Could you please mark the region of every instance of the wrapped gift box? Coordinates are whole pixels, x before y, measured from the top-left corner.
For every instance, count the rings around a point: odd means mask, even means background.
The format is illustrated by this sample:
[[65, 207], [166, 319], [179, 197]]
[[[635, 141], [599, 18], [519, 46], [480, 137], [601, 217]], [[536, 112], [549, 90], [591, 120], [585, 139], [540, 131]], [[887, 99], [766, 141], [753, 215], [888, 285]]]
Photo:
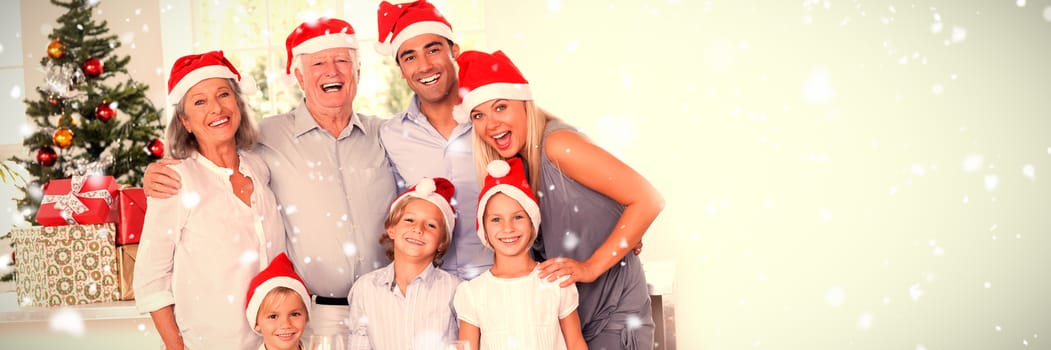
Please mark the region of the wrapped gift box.
[[49, 181], [43, 188], [44, 195], [36, 216], [37, 222], [44, 226], [55, 226], [81, 224], [97, 224], [115, 220], [115, 214], [111, 210], [114, 205], [114, 198], [117, 193], [117, 184], [112, 176], [75, 176], [68, 179], [58, 179]]
[[134, 300], [135, 296], [133, 286], [134, 267], [137, 255], [138, 244], [127, 244], [117, 247], [117, 265], [119, 269], [119, 287], [121, 300]]
[[119, 190], [117, 210], [118, 216], [116, 220], [117, 224], [116, 246], [120, 246], [128, 244], [135, 244], [139, 243], [142, 231], [146, 209], [146, 196], [142, 188], [128, 188]]
[[115, 239], [115, 225], [111, 223], [101, 224], [19, 228], [12, 229], [12, 240], [18, 253], [16, 286], [16, 293], [22, 306], [50, 306], [83, 304], [116, 301], [121, 299], [120, 276]]

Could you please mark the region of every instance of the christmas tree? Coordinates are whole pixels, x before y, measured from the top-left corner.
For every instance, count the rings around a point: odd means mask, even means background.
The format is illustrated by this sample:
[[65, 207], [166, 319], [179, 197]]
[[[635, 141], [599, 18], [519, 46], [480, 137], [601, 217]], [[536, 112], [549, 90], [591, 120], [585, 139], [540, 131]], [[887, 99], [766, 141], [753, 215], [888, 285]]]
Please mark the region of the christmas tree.
[[122, 45], [115, 34], [110, 34], [106, 21], [98, 22], [92, 16], [98, 0], [50, 1], [54, 4], [69, 10], [57, 19], [58, 25], [49, 36], [50, 43], [40, 43], [47, 54], [39, 61], [46, 74], [45, 82], [37, 90], [38, 98], [25, 100], [27, 117], [36, 125], [35, 131], [24, 139], [23, 145], [32, 153], [26, 159], [12, 158], [27, 169], [32, 178], [28, 186], [28, 195], [18, 204], [27, 221], [32, 222], [41, 200], [41, 186], [53, 179], [68, 178], [74, 175], [109, 175], [115, 177], [119, 183], [138, 186], [146, 165], [163, 155], [163, 144], [159, 138], [162, 127], [159, 111], [146, 96], [147, 86], [130, 78], [126, 67], [130, 60], [129, 56], [117, 56], [113, 52]]

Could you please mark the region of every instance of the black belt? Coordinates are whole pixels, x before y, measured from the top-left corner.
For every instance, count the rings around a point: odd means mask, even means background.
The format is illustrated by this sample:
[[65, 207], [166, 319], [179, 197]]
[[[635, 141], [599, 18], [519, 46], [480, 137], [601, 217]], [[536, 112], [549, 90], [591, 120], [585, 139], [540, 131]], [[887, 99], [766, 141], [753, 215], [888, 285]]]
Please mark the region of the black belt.
[[314, 300], [316, 304], [321, 305], [338, 305], [345, 306], [349, 305], [347, 298], [340, 298], [324, 297], [319, 295], [315, 295]]

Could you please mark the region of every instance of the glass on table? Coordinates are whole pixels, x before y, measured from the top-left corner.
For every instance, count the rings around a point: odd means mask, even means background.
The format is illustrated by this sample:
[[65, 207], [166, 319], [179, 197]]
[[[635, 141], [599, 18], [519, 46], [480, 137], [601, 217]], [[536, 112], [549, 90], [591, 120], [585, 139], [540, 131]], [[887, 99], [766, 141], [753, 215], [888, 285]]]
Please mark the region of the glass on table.
[[348, 350], [346, 336], [337, 334], [331, 335], [326, 335], [312, 334], [309, 339], [307, 350]]

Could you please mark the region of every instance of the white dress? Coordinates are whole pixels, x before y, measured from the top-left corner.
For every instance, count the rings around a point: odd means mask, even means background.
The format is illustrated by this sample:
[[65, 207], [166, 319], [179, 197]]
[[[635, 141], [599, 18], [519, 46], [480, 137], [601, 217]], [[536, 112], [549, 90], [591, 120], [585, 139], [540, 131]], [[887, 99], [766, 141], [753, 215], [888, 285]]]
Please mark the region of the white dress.
[[559, 281], [547, 282], [538, 277], [539, 271], [534, 269], [529, 275], [516, 278], [499, 278], [486, 271], [475, 279], [461, 283], [454, 298], [454, 304], [458, 318], [479, 328], [481, 335], [479, 343], [481, 349], [566, 349], [566, 344], [561, 330], [559, 321], [573, 312], [578, 306], [578, 294], [575, 284], [565, 288], [559, 288]]
[[250, 207], [233, 195], [229, 179], [230, 169], [221, 168], [197, 153], [172, 167], [181, 175], [182, 187], [178, 195], [165, 199], [149, 198], [133, 281], [136, 294], [136, 305], [139, 312], [146, 313], [174, 304], [175, 317], [187, 349], [233, 349], [256, 350], [262, 339], [252, 331], [245, 319], [245, 297], [250, 280], [285, 248], [284, 228], [272, 193], [267, 186], [269, 174], [260, 158], [251, 152], [241, 151], [239, 171], [252, 179], [254, 188]]

